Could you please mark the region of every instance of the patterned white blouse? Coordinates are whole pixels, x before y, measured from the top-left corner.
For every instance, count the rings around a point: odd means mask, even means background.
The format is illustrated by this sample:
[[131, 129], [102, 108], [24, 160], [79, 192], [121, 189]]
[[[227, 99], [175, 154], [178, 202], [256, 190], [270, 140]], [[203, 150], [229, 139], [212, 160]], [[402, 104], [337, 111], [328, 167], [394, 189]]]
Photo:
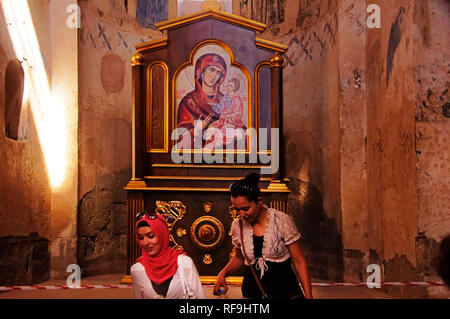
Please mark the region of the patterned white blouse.
[[[264, 234], [264, 238], [262, 252], [262, 258], [255, 260], [254, 256], [253, 235], [253, 229], [251, 225], [244, 220], [242, 221], [243, 229], [243, 239], [246, 254], [251, 264], [257, 263], [257, 269], [260, 269], [262, 278], [264, 273], [264, 269], [268, 270], [265, 261], [278, 262], [282, 262], [288, 259], [290, 255], [287, 247], [301, 238], [301, 234], [299, 233], [292, 217], [287, 214], [272, 208], [268, 208], [267, 206], [263, 206], [268, 211], [266, 227]], [[241, 239], [239, 225], [239, 220], [233, 220], [231, 227], [232, 243], [235, 248], [241, 249]], [[248, 264], [245, 260], [245, 264], [248, 265]]]

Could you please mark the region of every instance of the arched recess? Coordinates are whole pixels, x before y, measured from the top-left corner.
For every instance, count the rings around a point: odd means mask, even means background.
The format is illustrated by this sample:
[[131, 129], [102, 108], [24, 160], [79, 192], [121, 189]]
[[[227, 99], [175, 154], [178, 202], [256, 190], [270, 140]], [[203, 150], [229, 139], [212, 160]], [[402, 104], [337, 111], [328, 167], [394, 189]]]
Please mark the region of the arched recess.
[[24, 86], [24, 72], [21, 64], [16, 58], [8, 63], [5, 74], [5, 135], [9, 138], [15, 140], [25, 140], [27, 136], [26, 121], [24, 114], [23, 102]]

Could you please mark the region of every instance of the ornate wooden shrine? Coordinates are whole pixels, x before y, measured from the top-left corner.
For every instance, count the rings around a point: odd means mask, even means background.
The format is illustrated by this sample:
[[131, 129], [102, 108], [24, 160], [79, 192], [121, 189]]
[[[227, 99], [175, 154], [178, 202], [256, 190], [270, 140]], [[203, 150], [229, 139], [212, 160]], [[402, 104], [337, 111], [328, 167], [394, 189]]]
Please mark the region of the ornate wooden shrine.
[[126, 187], [128, 210], [128, 275], [131, 266], [140, 254], [134, 231], [135, 215], [143, 210], [155, 210], [165, 216], [171, 229], [171, 245], [184, 250], [193, 258], [204, 283], [209, 276], [215, 276], [228, 261], [232, 252], [231, 238], [228, 234], [233, 218], [237, 218], [237, 213], [229, 210], [230, 204], [229, 185], [252, 171], [262, 173], [261, 186], [265, 202], [270, 206], [287, 212], [287, 198], [289, 191], [283, 178], [282, 103], [282, 82], [283, 54], [288, 47], [256, 37], [256, 32], [260, 32], [267, 28], [264, 24], [214, 9], [209, 9], [156, 24], [159, 30], [166, 32], [166, 38], [138, 45], [136, 54], [132, 58], [132, 178]]

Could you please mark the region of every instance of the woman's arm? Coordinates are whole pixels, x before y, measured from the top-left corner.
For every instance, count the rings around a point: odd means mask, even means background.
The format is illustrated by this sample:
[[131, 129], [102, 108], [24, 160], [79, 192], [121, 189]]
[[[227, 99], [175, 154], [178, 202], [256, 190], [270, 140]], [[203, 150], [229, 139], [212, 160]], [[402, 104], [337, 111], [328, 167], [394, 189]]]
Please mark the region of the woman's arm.
[[234, 250], [235, 250], [235, 254], [231, 260], [228, 263], [220, 272], [214, 286], [213, 293], [214, 295], [218, 295], [220, 287], [221, 287], [225, 288], [225, 293], [228, 289], [226, 282], [226, 276], [235, 272], [241, 268], [243, 266], [244, 262], [243, 263], [244, 258], [240, 249], [235, 247]]
[[206, 298], [204, 292], [197, 269], [193, 261], [190, 257], [186, 256], [182, 256], [184, 262], [182, 266], [184, 269], [181, 270], [186, 274], [186, 280], [188, 281], [188, 285], [192, 290], [192, 291], [195, 295], [196, 300], [197, 299], [204, 299]]
[[148, 277], [145, 271], [145, 269], [143, 265], [139, 263], [136, 263], [131, 267], [130, 272], [132, 280], [133, 294], [134, 298], [137, 299], [144, 299], [144, 294], [145, 286], [149, 281]]
[[308, 268], [307, 264], [306, 259], [302, 252], [299, 240], [295, 241], [295, 242], [288, 246], [288, 248], [296, 273], [299, 278], [305, 294], [306, 299], [313, 299], [311, 284]]

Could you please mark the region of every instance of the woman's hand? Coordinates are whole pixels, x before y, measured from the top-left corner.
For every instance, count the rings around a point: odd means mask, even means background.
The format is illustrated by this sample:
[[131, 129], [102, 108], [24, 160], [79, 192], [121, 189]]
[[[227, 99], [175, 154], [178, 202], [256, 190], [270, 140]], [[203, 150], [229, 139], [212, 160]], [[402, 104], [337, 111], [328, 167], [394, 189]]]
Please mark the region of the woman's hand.
[[243, 261], [243, 257], [240, 249], [233, 248], [233, 249], [235, 253], [231, 260], [228, 263], [222, 270], [219, 274], [216, 280], [216, 282], [214, 286], [213, 293], [215, 295], [220, 295], [219, 291], [222, 286], [225, 290], [225, 294], [228, 290], [228, 287], [226, 281], [226, 277], [228, 274], [232, 274], [243, 266], [244, 262]]
[[[221, 293], [225, 293], [228, 291], [228, 287], [226, 283], [226, 277], [221, 271], [218, 276], [215, 284], [213, 290], [213, 294], [216, 295], [220, 295]], [[224, 292], [220, 292], [220, 288], [224, 288]]]

